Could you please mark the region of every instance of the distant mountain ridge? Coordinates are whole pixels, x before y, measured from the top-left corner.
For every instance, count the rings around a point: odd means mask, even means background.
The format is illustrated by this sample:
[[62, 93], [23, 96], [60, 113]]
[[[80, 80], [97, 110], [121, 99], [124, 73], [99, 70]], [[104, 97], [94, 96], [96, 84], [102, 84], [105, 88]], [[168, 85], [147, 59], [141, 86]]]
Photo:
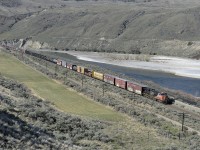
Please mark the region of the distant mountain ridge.
[[[171, 55], [189, 57], [193, 57], [200, 54], [199, 42], [200, 38], [200, 3], [196, 0], [179, 0], [175, 1], [171, 0], [149, 1], [138, 0], [134, 3], [130, 2], [126, 3], [121, 2], [101, 1], [96, 2], [92, 1], [77, 2], [58, 0], [59, 1], [52, 0], [48, 1], [46, 0], [38, 1], [40, 0], [30, 1], [21, 0], [22, 5], [15, 9], [10, 10], [11, 12], [15, 10], [15, 15], [9, 16], [0, 16], [0, 22], [2, 25], [0, 28], [0, 40], [9, 39], [21, 39], [31, 38], [35, 41], [45, 42], [54, 47], [62, 49], [69, 49], [93, 51], [120, 52], [123, 53], [142, 53], [166, 55]], [[22, 17], [16, 17], [22, 14], [32, 14]]]

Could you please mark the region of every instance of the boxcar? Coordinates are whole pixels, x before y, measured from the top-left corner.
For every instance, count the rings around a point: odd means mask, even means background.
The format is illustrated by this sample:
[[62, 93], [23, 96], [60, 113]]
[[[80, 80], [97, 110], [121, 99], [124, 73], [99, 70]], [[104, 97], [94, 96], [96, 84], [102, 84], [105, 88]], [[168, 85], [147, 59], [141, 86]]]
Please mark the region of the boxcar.
[[115, 86], [125, 89], [126, 89], [127, 81], [125, 79], [117, 78], [116, 76], [115, 81]]
[[67, 64], [66, 61], [62, 60], [62, 66], [66, 68]]
[[57, 59], [57, 65], [61, 65], [60, 66], [62, 65], [62, 60]]
[[72, 70], [72, 64], [67, 63], [67, 68]]
[[77, 66], [77, 72], [81, 73], [81, 66]]
[[77, 72], [84, 74], [84, 72], [86, 68], [85, 68], [81, 66], [77, 66]]
[[86, 68], [85, 67], [84, 74], [91, 77], [92, 77], [92, 70], [90, 70]]
[[81, 72], [83, 75], [86, 68], [82, 67], [81, 68]]
[[81, 66], [77, 66], [77, 72], [79, 72], [80, 74], [81, 70]]
[[104, 76], [103, 74], [95, 71], [92, 71], [92, 77], [100, 80], [103, 80]]
[[116, 77], [108, 74], [104, 74], [104, 81], [110, 84], [114, 84], [113, 85], [115, 84], [115, 79]]
[[141, 85], [143, 84], [136, 83], [132, 81], [127, 81], [127, 90], [130, 91], [131, 91], [138, 94], [142, 95], [144, 90], [146, 90], [147, 86], [145, 85]]

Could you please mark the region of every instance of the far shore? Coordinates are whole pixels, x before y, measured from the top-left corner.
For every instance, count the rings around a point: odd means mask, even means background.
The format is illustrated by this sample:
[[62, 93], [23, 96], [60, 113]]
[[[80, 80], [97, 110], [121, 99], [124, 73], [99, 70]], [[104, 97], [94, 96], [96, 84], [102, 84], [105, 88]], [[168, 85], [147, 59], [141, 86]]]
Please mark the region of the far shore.
[[106, 53], [92, 52], [72, 51], [60, 51], [44, 50], [40, 50], [43, 51], [58, 52], [62, 53], [66, 53], [71, 55], [77, 57], [77, 59], [94, 62], [98, 62], [102, 63], [115, 65], [119, 66], [135, 68], [140, 69], [153, 70], [165, 72], [174, 74], [174, 75], [187, 77], [200, 79], [200, 60], [191, 59], [187, 58], [174, 57], [168, 56], [155, 56], [140, 54], [139, 55], [133, 54], [122, 54]]
[[[110, 58], [109, 54], [104, 53], [86, 52], [68, 51], [67, 53], [71, 55], [76, 56], [78, 59], [83, 60], [95, 62], [99, 62], [109, 64], [133, 68], [142, 69], [154, 70], [166, 72], [174, 74], [178, 76], [181, 76], [200, 79], [200, 60], [189, 59], [185, 58], [174, 57], [164, 56], [151, 56], [145, 55], [141, 56], [141, 58], [136, 55], [132, 54], [125, 55], [123, 54], [113, 54], [117, 56], [115, 58], [112, 53], [111, 57]], [[136, 59], [133, 58], [136, 57]]]

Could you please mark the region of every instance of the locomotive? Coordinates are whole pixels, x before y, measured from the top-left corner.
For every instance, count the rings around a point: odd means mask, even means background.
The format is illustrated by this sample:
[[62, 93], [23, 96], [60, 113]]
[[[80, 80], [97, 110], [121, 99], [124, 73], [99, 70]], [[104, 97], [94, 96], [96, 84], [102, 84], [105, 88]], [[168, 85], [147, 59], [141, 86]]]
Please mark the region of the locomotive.
[[56, 58], [48, 57], [44, 55], [30, 51], [26, 50], [25, 53], [32, 56], [40, 58], [58, 65], [70, 70], [75, 71], [79, 73], [90, 77], [96, 79], [100, 80], [107, 83], [118, 87], [123, 89], [140, 95], [151, 99], [165, 104], [169, 104], [171, 103], [171, 99], [169, 97], [167, 93], [161, 92], [160, 92], [145, 85], [131, 81], [117, 77], [112, 75], [106, 74], [101, 73], [82, 66], [77, 66], [79, 65], [69, 63], [64, 60]]

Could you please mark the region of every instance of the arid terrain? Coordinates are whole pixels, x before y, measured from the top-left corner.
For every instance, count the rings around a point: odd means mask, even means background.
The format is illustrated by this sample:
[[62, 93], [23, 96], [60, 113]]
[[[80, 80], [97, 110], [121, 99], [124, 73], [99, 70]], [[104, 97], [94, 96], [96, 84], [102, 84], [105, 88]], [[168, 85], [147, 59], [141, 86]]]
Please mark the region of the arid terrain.
[[[6, 149], [18, 148], [18, 149], [30, 147], [30, 149], [40, 148], [80, 149], [145, 149], [162, 149], [166, 150], [171, 149], [184, 149], [198, 150], [199, 143], [199, 108], [181, 102], [177, 102], [173, 105], [164, 105], [141, 96], [110, 85], [106, 85], [106, 91], [102, 96], [102, 81], [97, 80], [87, 77], [84, 78], [84, 83], [81, 87], [81, 81], [82, 75], [73, 71], [68, 71], [65, 68], [57, 66], [57, 73], [55, 73], [55, 64], [27, 55], [22, 59], [18, 54], [13, 51], [5, 51], [1, 48], [0, 55], [0, 66], [2, 75], [7, 77], [0, 77], [0, 98], [1, 102], [0, 119], [1, 128], [0, 135], [0, 146]], [[185, 120], [184, 130], [180, 132], [181, 124], [181, 120], [179, 114], [183, 111], [189, 115]], [[93, 105], [103, 106], [92, 110], [91, 103]], [[22, 84], [6, 78], [8, 77], [22, 82]], [[15, 133], [21, 135], [16, 141]], [[84, 95], [85, 98], [81, 98], [82, 103], [78, 99]], [[76, 99], [72, 98], [77, 91]], [[64, 78], [66, 70], [68, 76]], [[91, 99], [87, 105], [87, 98]], [[7, 69], [13, 66], [12, 70]]]
[[139, 54], [141, 53], [157, 55], [166, 55], [181, 56], [195, 58], [199, 58], [200, 52], [199, 48], [200, 44], [199, 40], [200, 38], [200, 16], [199, 12], [200, 8], [200, 4], [198, 0], [153, 0], [149, 1], [143, 0], [133, 0], [130, 2], [114, 1], [75, 1], [53, 0], [49, 1], [45, 0], [19, 0], [15, 1], [11, 0], [0, 0], [0, 20], [1, 24], [0, 29], [0, 40], [15, 39], [24, 39], [28, 38], [34, 41], [44, 42], [48, 43], [49, 47], [53, 47], [66, 50], [70, 49], [75, 50], [90, 51], [111, 52], [130, 53]]
[[[99, 149], [114, 150], [199, 150], [200, 144], [200, 100], [199, 96], [200, 60], [200, 0], [0, 0], [0, 149], [46, 149], [95, 150]], [[135, 70], [152, 78], [155, 74], [147, 70], [155, 70], [157, 79], [164, 83], [166, 78], [175, 85], [181, 81], [185, 83], [182, 87], [194, 90], [194, 94], [164, 86], [153, 80], [144, 80], [128, 76], [128, 72], [123, 72], [122, 68], [111, 69], [104, 66], [106, 64]], [[137, 94], [124, 88], [120, 88], [115, 84], [109, 84], [102, 79], [97, 78], [93, 75], [95, 72], [105, 79], [104, 74], [115, 76], [114, 82], [119, 78], [145, 85], [151, 89], [150, 93]], [[167, 93], [167, 100], [158, 102], [156, 96]], [[90, 70], [92, 75], [85, 74], [85, 70]], [[83, 68], [83, 72], [78, 72], [78, 67]], [[96, 62], [106, 63], [98, 66]], [[65, 66], [73, 64], [70, 69]], [[179, 80], [177, 76], [183, 78]]]

